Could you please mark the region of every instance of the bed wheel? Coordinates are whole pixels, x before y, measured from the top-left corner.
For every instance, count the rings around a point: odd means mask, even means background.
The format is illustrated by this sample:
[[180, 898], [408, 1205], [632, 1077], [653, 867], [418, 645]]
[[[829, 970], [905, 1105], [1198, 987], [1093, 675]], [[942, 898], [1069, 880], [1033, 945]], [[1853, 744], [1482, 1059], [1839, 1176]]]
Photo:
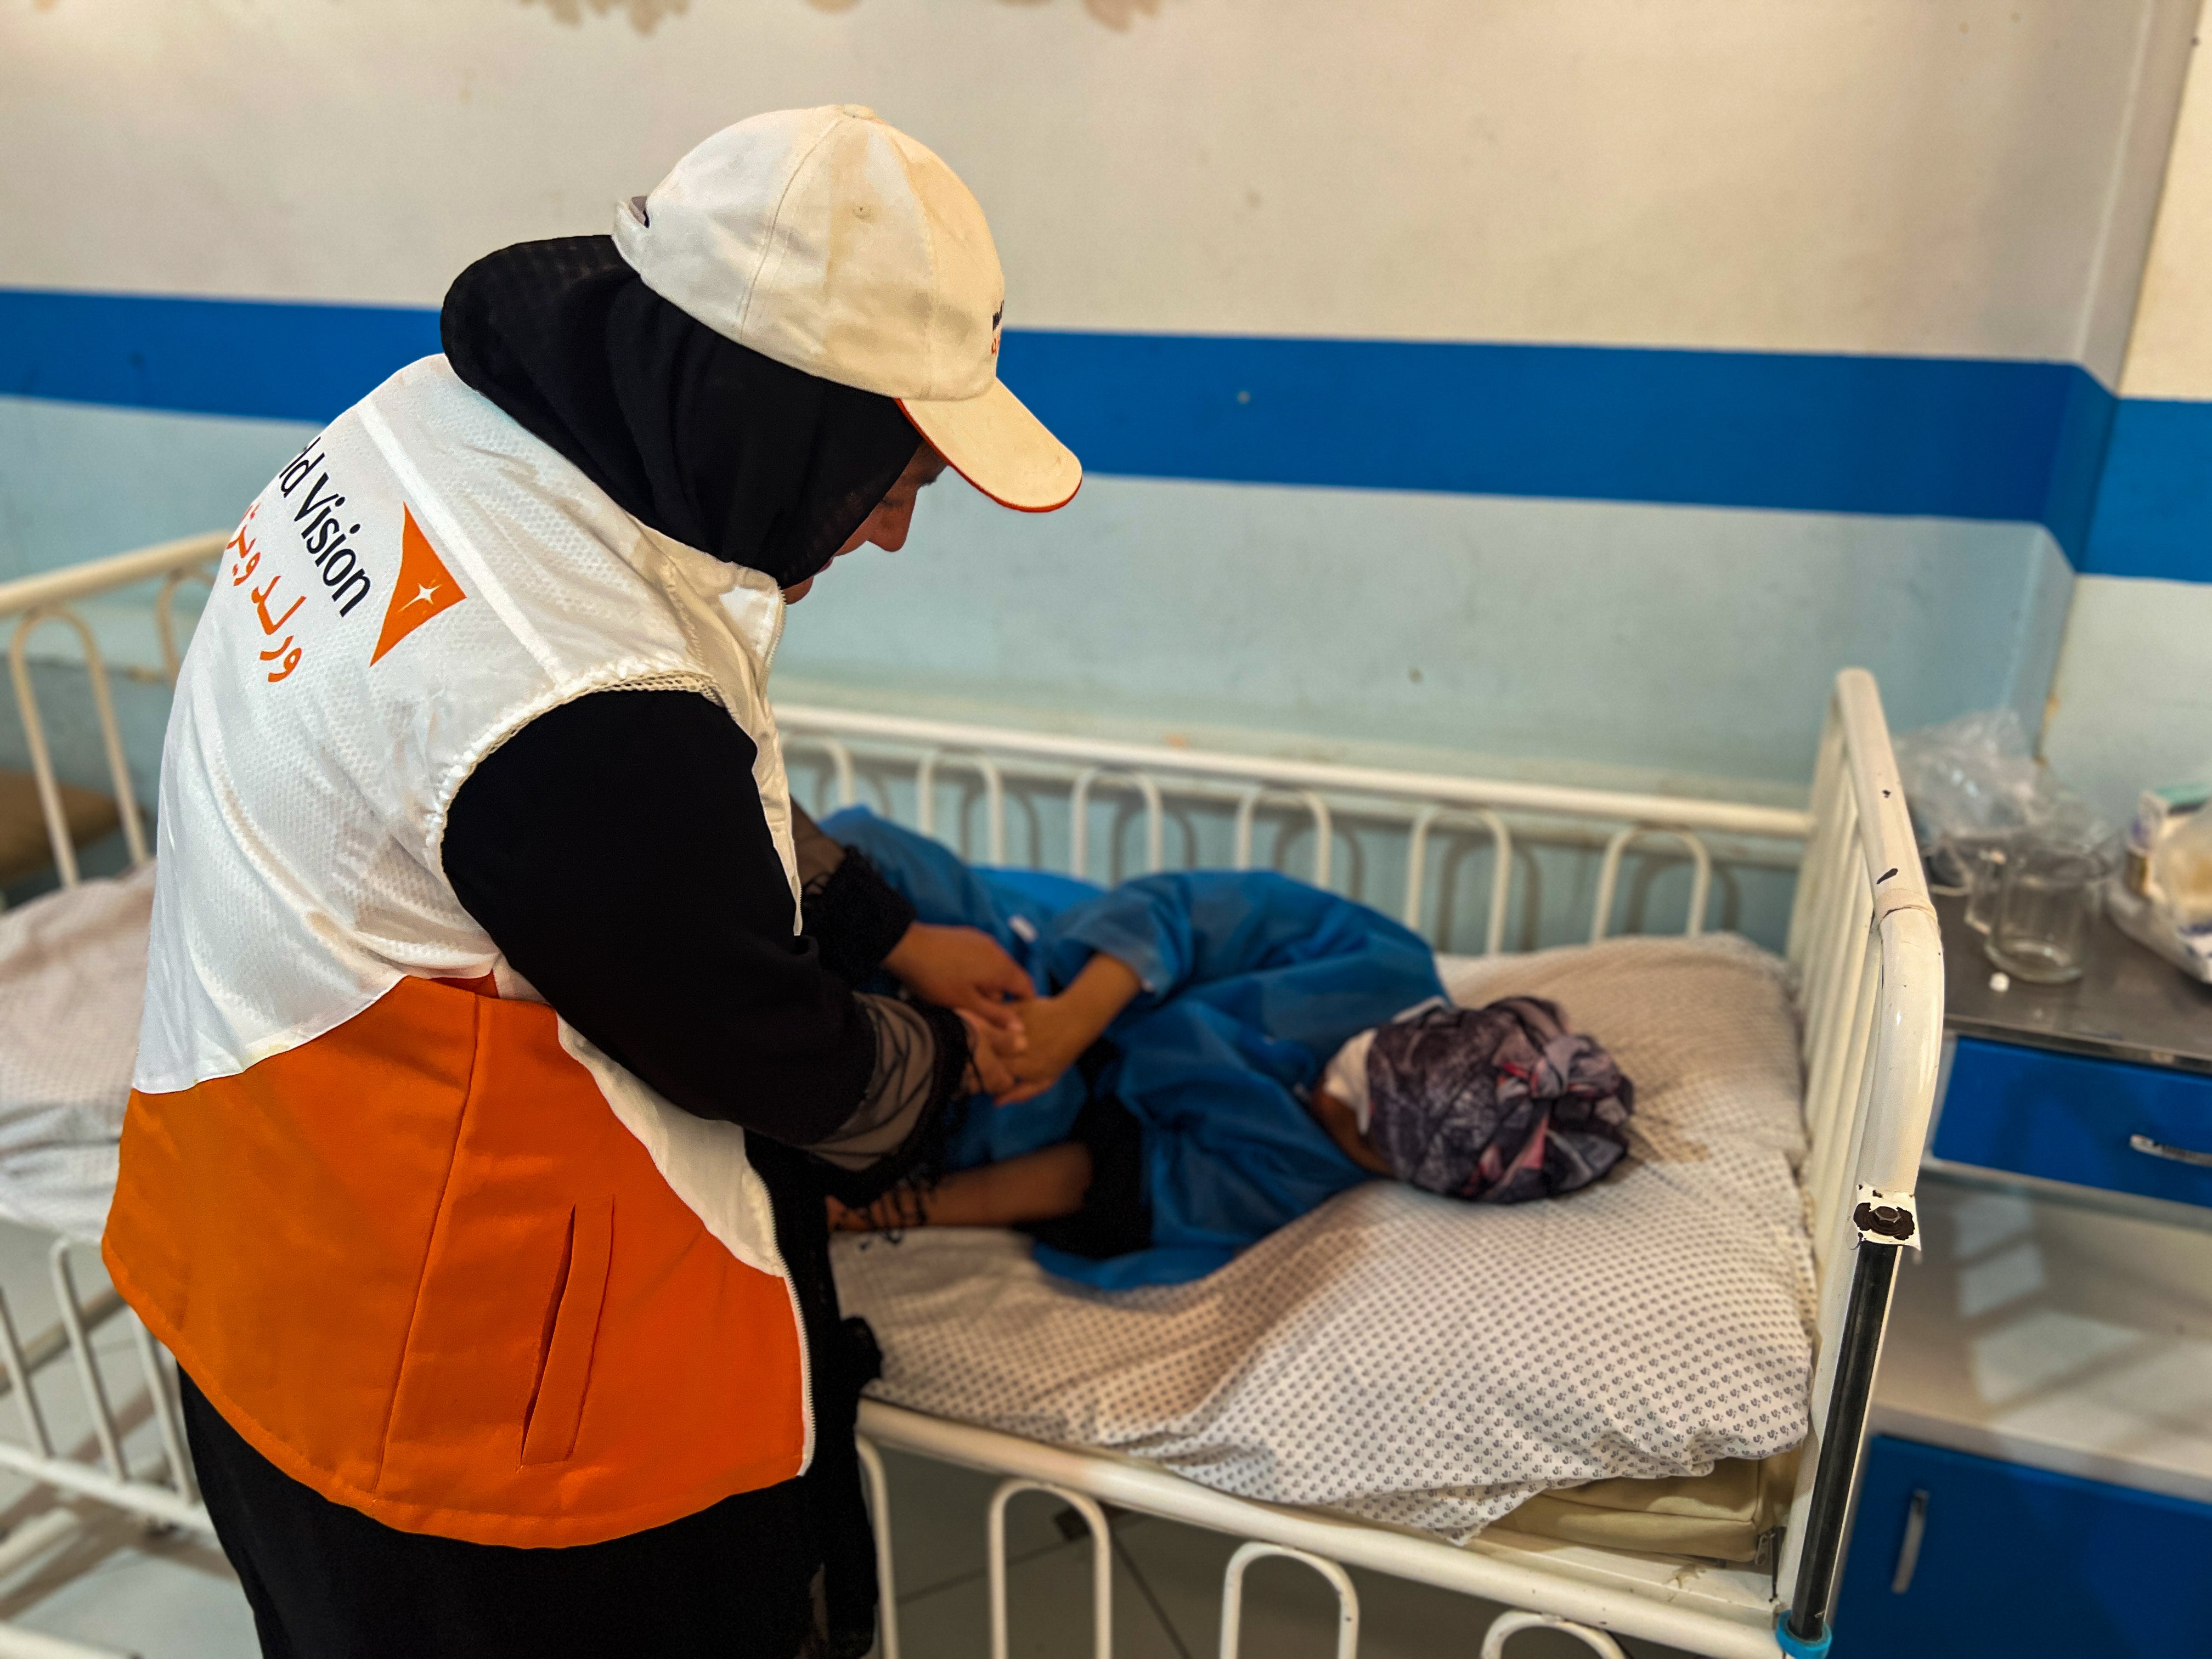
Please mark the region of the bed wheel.
[[1555, 1629], [1574, 1636], [1605, 1659], [1626, 1659], [1623, 1650], [1612, 1637], [1601, 1631], [1556, 1615], [1513, 1609], [1500, 1613], [1492, 1622], [1485, 1637], [1479, 1659], [1503, 1659], [1506, 1642], [1514, 1635], [1526, 1630], [1539, 1628]]

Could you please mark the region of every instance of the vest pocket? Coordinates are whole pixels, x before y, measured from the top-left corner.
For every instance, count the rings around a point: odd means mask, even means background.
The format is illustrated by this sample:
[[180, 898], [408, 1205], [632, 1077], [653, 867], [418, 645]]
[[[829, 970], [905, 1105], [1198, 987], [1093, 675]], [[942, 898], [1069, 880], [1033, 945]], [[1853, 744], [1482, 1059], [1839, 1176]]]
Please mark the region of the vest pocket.
[[567, 1266], [542, 1363], [538, 1385], [526, 1415], [521, 1454], [524, 1465], [565, 1462], [574, 1450], [587, 1387], [596, 1334], [605, 1295], [611, 1253], [612, 1200], [611, 1194], [577, 1206], [572, 1212]]

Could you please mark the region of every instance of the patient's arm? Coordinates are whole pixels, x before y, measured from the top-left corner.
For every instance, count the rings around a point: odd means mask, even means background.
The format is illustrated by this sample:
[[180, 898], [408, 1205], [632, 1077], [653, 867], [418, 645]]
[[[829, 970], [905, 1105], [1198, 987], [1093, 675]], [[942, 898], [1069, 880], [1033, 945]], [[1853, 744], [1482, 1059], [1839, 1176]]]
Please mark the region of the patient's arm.
[[1093, 1176], [1090, 1150], [1079, 1142], [1064, 1142], [997, 1163], [952, 1173], [931, 1187], [902, 1187], [863, 1209], [848, 1208], [833, 1199], [827, 1200], [830, 1225], [835, 1231], [872, 1231], [927, 1225], [967, 1226], [1012, 1226], [1074, 1215], [1081, 1207]]
[[1030, 1099], [1052, 1085], [1098, 1038], [1143, 988], [1137, 972], [1116, 957], [1097, 951], [1066, 988], [1054, 997], [1029, 1000], [1016, 1004], [1028, 1039], [1025, 1050], [1006, 1057], [1016, 1086], [995, 1097], [1001, 1106]]
[[[1066, 1142], [981, 1167], [953, 1172], [931, 1186], [904, 1186], [859, 1210], [828, 1200], [829, 1223], [834, 1230], [866, 1231], [925, 1225], [1008, 1226], [1074, 1215], [1081, 1207], [1092, 1176], [1092, 1155], [1081, 1142]], [[979, 1066], [969, 1080], [993, 1091], [998, 1104], [1010, 1104], [1032, 1097], [1051, 1085], [1091, 1047], [1142, 988], [1136, 972], [1115, 957], [1099, 951], [1058, 996], [1018, 1002], [1028, 1046], [1018, 1054], [1001, 1048], [994, 1057], [1012, 1078], [1011, 1086], [981, 1070], [985, 1035], [969, 1014]]]

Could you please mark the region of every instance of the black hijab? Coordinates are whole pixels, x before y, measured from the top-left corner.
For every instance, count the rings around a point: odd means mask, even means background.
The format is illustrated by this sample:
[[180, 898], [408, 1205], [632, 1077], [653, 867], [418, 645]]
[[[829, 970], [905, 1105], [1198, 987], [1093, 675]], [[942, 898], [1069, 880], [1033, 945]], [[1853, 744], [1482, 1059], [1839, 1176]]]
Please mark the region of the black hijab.
[[567, 458], [631, 515], [674, 539], [791, 586], [821, 570], [882, 499], [920, 446], [919, 434], [891, 398], [808, 375], [721, 337], [647, 288], [605, 236], [520, 243], [489, 255], [465, 270], [447, 295], [441, 315], [442, 348], [459, 377]]

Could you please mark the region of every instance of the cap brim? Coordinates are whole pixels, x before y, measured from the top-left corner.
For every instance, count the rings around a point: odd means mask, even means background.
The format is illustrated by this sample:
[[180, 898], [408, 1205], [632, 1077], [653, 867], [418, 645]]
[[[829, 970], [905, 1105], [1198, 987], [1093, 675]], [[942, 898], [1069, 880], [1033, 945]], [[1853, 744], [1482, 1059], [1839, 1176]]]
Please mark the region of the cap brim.
[[1026, 512], [1049, 512], [1066, 505], [1076, 494], [1083, 479], [1080, 461], [1001, 383], [995, 380], [982, 395], [964, 400], [899, 400], [901, 408], [927, 441], [970, 483], [1000, 505]]

